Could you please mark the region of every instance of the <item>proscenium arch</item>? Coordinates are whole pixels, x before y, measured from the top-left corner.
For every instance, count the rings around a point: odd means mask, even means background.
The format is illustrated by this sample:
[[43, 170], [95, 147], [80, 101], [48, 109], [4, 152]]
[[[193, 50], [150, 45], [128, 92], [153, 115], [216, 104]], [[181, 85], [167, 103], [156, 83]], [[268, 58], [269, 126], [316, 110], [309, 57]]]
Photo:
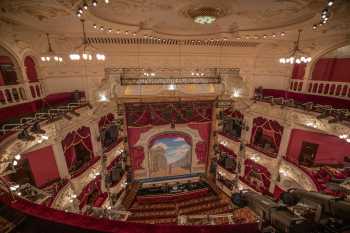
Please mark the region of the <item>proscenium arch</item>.
[[[192, 158], [192, 162], [191, 171], [194, 172], [200, 172], [205, 169], [205, 164], [197, 164], [196, 152], [195, 151], [196, 146], [195, 145], [199, 142], [203, 142], [203, 141], [199, 134], [198, 130], [190, 128], [187, 124], [176, 124], [176, 125], [175, 129], [170, 127], [170, 125], [163, 125], [155, 127], [152, 127], [151, 129], [144, 133], [142, 133], [139, 139], [135, 144], [134, 147], [136, 147], [140, 146], [144, 148], [144, 153], [145, 157], [143, 162], [143, 166], [144, 168], [148, 167], [148, 145], [150, 138], [151, 138], [155, 135], [157, 135], [161, 132], [166, 132], [173, 131], [187, 134], [191, 136], [193, 146], [192, 147], [192, 153], [191, 151]], [[141, 178], [149, 177], [148, 171], [145, 169], [141, 170], [136, 170], [134, 171], [134, 175], [138, 176], [138, 178], [143, 177]]]

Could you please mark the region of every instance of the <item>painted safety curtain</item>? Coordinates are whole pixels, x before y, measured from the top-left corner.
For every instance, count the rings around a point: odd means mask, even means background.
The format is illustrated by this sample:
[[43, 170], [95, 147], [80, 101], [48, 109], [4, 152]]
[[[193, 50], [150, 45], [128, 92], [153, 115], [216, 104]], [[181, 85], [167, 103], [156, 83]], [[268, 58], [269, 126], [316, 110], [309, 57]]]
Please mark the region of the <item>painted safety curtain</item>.
[[94, 155], [93, 150], [91, 139], [91, 135], [90, 128], [84, 126], [73, 132], [68, 133], [62, 142], [62, 146], [68, 168], [69, 169], [70, 169], [76, 160], [75, 148], [74, 147], [79, 144], [81, 143], [84, 147], [84, 148], [90, 152], [90, 153], [92, 159]]

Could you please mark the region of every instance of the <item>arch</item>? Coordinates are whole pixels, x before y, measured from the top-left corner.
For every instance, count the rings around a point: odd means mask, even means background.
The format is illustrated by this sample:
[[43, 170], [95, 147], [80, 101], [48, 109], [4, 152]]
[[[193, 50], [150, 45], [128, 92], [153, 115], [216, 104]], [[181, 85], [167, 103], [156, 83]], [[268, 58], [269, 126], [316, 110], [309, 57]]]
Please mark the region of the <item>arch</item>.
[[24, 60], [24, 64], [27, 77], [28, 81], [31, 82], [38, 82], [38, 76], [36, 68], [36, 65], [32, 57], [30, 56], [26, 56]]
[[319, 52], [314, 55], [312, 60], [311, 63], [308, 64], [305, 71], [304, 79], [311, 80], [313, 71], [316, 64], [319, 59], [320, 58], [330, 52], [334, 50], [350, 44], [350, 40], [347, 39], [339, 43], [334, 44], [331, 46], [319, 51]]
[[14, 67], [14, 69], [16, 72], [17, 79], [17, 83], [19, 83], [23, 82], [23, 70], [21, 65], [19, 64], [23, 64], [19, 61], [21, 61], [21, 59], [15, 52], [6, 42], [0, 41], [0, 55], [8, 56], [11, 62]]
[[[198, 149], [198, 144], [204, 142], [201, 136], [199, 131], [190, 127], [185, 124], [178, 124], [175, 129], [170, 127], [170, 125], [166, 125], [155, 127], [147, 128], [141, 133], [139, 137], [135, 143], [131, 145], [132, 163], [139, 163], [139, 167], [133, 170], [134, 175], [137, 179], [144, 178], [149, 178], [149, 173], [148, 169], [144, 169], [149, 167], [149, 150], [148, 146], [153, 138], [161, 132], [163, 133], [167, 133], [171, 132], [189, 135], [192, 141], [191, 153], [192, 157], [191, 166], [191, 172], [203, 172], [205, 169], [205, 163], [200, 163], [200, 161], [197, 157], [197, 153], [196, 148]], [[131, 128], [127, 131], [130, 132]], [[140, 161], [134, 161], [138, 159]]]
[[19, 82], [18, 73], [15, 65], [15, 61], [13, 56], [5, 49], [2, 47], [0, 47], [0, 86], [5, 85], [11, 85], [18, 84]]

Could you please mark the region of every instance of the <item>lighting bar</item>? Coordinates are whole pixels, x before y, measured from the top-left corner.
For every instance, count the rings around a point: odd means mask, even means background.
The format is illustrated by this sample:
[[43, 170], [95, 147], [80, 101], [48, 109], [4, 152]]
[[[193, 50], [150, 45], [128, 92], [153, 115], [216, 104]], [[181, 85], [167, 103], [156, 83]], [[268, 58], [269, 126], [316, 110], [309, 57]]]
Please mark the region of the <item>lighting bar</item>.
[[219, 76], [215, 77], [189, 77], [169, 78], [126, 78], [122, 77], [120, 78], [122, 87], [123, 86], [132, 85], [172, 85], [183, 84], [181, 85], [190, 84], [220, 84], [221, 82], [221, 78], [222, 77]]

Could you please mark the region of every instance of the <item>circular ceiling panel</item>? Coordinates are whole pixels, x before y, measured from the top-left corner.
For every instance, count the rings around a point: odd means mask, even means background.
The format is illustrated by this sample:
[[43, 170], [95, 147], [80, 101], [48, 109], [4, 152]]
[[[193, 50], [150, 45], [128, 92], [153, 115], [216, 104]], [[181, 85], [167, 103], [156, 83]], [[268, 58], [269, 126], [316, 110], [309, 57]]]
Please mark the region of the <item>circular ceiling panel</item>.
[[[103, 4], [91, 10], [92, 15], [105, 21], [122, 25], [138, 26], [142, 29], [150, 29], [164, 34], [179, 35], [206, 35], [224, 32], [265, 30], [283, 27], [304, 22], [310, 19], [320, 12], [324, 4], [324, 0], [217, 0], [135, 0], [131, 1], [127, 0], [114, 0], [107, 4]], [[211, 18], [210, 24], [205, 24], [196, 23], [190, 12], [196, 12], [200, 9], [211, 9], [216, 15]]]

